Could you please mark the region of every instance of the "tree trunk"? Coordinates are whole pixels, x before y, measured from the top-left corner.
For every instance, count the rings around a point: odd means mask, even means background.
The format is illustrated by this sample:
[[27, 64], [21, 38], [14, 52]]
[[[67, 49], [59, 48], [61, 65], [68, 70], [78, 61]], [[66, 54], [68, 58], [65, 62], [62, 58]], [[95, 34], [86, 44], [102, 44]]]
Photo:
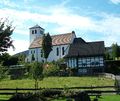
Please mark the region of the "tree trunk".
[[38, 85], [38, 80], [36, 78], [35, 83], [35, 90], [37, 93]]

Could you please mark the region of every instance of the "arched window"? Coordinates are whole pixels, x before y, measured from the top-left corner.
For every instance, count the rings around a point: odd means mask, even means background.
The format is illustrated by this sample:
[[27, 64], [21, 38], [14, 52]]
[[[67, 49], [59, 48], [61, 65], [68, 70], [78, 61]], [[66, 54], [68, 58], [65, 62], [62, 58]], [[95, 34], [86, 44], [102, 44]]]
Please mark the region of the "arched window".
[[56, 55], [59, 56], [59, 48], [57, 46], [56, 51]]
[[62, 55], [64, 55], [64, 47], [62, 47]]

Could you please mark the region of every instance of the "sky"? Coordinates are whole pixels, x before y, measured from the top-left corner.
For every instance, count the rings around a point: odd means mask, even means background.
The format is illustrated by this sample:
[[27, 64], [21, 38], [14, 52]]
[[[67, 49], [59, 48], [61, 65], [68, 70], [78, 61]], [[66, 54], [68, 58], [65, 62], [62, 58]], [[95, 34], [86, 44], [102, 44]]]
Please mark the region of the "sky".
[[11, 22], [12, 20], [12, 24], [15, 28], [15, 29], [12, 35], [13, 43], [15, 47], [14, 51], [11, 47], [8, 52], [12, 55], [19, 52], [26, 50], [29, 48], [29, 28], [37, 24], [43, 28], [45, 29], [45, 33], [49, 32], [51, 34], [49, 35], [54, 35], [72, 32], [73, 31], [75, 31], [77, 37], [80, 37], [89, 42], [92, 41], [104, 41], [106, 47], [110, 46], [114, 43], [116, 43], [120, 46], [120, 0], [0, 0], [0, 18], [8, 18]]

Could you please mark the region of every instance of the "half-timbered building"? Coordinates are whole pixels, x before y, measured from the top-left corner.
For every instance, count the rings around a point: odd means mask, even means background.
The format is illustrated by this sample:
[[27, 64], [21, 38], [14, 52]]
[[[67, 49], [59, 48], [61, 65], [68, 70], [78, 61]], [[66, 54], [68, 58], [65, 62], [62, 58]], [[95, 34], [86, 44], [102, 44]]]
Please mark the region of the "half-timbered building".
[[75, 38], [73, 42], [70, 46], [69, 51], [65, 58], [66, 58], [67, 66], [70, 68], [74, 68], [78, 70], [78, 74], [90, 74], [102, 72], [104, 71], [104, 41], [92, 42], [86, 42], [81, 38]]

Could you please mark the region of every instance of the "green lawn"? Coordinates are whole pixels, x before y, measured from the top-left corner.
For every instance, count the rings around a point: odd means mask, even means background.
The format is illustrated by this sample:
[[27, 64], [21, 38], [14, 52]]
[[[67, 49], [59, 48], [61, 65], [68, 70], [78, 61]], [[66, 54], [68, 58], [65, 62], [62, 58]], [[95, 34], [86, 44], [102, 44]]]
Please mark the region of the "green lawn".
[[11, 96], [9, 95], [0, 95], [0, 101], [4, 101], [9, 99]]
[[[98, 101], [120, 101], [120, 95], [103, 95], [105, 96], [101, 96]], [[66, 101], [66, 99], [64, 98], [58, 98], [60, 99], [51, 100], [54, 101]], [[91, 98], [91, 101], [93, 101], [93, 98]], [[74, 100], [73, 99], [73, 101], [74, 101]]]
[[[46, 88], [64, 88], [65, 86], [69, 87], [73, 87], [88, 86], [113, 86], [114, 84], [114, 80], [106, 78], [100, 77], [102, 78], [96, 77], [47, 77], [49, 78], [44, 78], [43, 81], [39, 81], [39, 87]], [[4, 80], [0, 81], [0, 87], [3, 88], [17, 88], [15, 87], [20, 88], [33, 88], [34, 86], [34, 80], [28, 79], [24, 79], [20, 80]]]
[[[120, 101], [120, 95], [107, 95], [105, 96], [106, 95], [102, 96], [101, 95], [101, 99], [100, 97], [98, 101]], [[4, 101], [9, 99], [11, 97], [6, 95], [5, 96], [1, 95], [3, 96], [0, 95], [0, 101]], [[66, 101], [66, 99], [64, 98], [58, 98], [60, 99], [50, 100], [53, 101]], [[93, 98], [92, 97], [92, 99], [93, 99]]]
[[101, 101], [120, 101], [120, 95], [105, 95], [107, 96], [103, 96], [98, 100]]
[[[114, 80], [102, 77], [101, 78], [97, 77], [47, 77], [49, 78], [45, 78], [41, 81], [39, 81], [39, 87], [46, 88], [57, 88], [72, 87], [88, 86], [114, 86]], [[20, 88], [34, 88], [34, 80], [30, 79], [14, 80], [5, 79], [5, 80], [0, 81], [0, 88], [17, 88], [15, 87]], [[6, 96], [0, 95], [0, 101], [3, 101], [9, 99], [10, 96]], [[117, 96], [114, 96], [110, 98], [106, 96], [102, 99], [101, 97], [100, 101], [113, 101], [111, 100], [103, 100], [106, 99], [110, 99], [114, 98], [112, 99], [116, 98], [116, 97]], [[59, 99], [53, 101], [65, 101], [65, 99], [60, 99], [58, 100]], [[115, 99], [114, 101], [118, 101], [119, 100]], [[120, 96], [117, 97], [118, 98], [119, 97], [120, 99]], [[108, 87], [107, 90], [109, 89]]]

